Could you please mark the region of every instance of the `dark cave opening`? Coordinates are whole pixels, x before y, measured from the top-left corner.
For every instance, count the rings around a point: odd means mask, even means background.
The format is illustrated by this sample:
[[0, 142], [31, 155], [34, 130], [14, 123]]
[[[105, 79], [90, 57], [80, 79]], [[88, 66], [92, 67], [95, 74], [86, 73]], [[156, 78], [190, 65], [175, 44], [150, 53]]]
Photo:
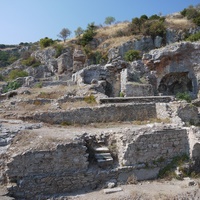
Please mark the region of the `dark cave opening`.
[[192, 92], [193, 91], [192, 80], [188, 78], [188, 72], [171, 72], [173, 73], [166, 74], [161, 80], [160, 84], [158, 88], [158, 92], [163, 94], [164, 95], [175, 95], [178, 93], [188, 92]]

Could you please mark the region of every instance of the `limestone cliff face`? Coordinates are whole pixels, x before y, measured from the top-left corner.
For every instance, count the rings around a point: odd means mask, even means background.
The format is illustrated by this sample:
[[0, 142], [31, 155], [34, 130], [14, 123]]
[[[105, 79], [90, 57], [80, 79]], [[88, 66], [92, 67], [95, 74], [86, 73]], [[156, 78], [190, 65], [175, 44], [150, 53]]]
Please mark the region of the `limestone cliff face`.
[[199, 72], [200, 64], [200, 42], [193, 43], [187, 42], [176, 43], [172, 44], [160, 49], [151, 50], [148, 54], [144, 54], [143, 61], [147, 67], [148, 66], [149, 70], [156, 72], [157, 80], [157, 85], [158, 89], [161, 93], [172, 94], [179, 90], [181, 91], [181, 88], [185, 88], [194, 95], [196, 95], [198, 91], [198, 84], [200, 76]]

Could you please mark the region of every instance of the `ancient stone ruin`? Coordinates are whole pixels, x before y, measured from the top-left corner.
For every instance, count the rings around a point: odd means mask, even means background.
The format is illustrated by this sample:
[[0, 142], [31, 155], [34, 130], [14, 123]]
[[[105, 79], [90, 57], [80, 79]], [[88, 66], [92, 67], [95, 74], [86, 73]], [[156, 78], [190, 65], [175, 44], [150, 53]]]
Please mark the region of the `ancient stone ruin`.
[[[1, 166], [0, 183], [6, 187], [9, 195], [18, 199], [46, 199], [86, 188], [92, 190], [105, 187], [107, 182], [112, 181], [117, 185], [126, 184], [132, 182], [159, 178], [162, 170], [176, 158], [187, 157], [186, 169], [199, 172], [200, 156], [199, 101], [198, 97], [200, 77], [200, 42], [181, 42], [171, 44], [161, 48], [161, 38], [156, 37], [156, 44], [150, 37], [142, 37], [142, 39], [130, 42], [109, 50], [108, 55], [108, 62], [104, 64], [94, 64], [88, 65], [89, 61], [80, 47], [73, 48], [68, 46], [57, 59], [55, 49], [49, 48], [35, 51], [31, 55], [40, 60], [41, 65], [35, 68], [27, 67], [28, 77], [23, 77], [16, 79], [23, 87], [14, 91], [10, 91], [0, 96], [1, 104], [0, 110], [1, 118], [0, 153]], [[141, 50], [143, 54], [142, 59], [129, 62], [123, 60], [124, 53], [132, 48]], [[180, 92], [189, 94], [191, 102], [178, 100], [176, 96]], [[17, 62], [3, 71], [3, 75], [8, 74], [13, 68], [26, 68]], [[2, 85], [3, 90], [7, 85]]]

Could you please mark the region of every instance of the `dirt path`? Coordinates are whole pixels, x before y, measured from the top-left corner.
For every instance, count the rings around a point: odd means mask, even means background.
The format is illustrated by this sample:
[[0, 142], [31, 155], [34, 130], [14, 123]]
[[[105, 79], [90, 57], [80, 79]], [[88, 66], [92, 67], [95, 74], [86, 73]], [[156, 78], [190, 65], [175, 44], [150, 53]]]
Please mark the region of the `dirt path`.
[[[68, 196], [61, 196], [55, 199], [58, 200], [69, 200], [67, 199], [74, 200], [129, 200], [200, 200], [200, 179], [192, 180], [188, 178], [185, 178], [187, 179], [181, 181], [177, 180], [167, 181], [151, 181], [139, 182], [138, 184], [134, 185], [124, 185], [116, 187], [121, 189], [121, 191], [115, 193], [105, 194], [105, 190], [103, 189], [93, 191], [85, 192], [87, 193], [82, 192], [71, 194], [66, 195]], [[115, 190], [116, 190], [116, 188], [112, 188], [111, 192]], [[49, 199], [53, 200], [53, 198]]]

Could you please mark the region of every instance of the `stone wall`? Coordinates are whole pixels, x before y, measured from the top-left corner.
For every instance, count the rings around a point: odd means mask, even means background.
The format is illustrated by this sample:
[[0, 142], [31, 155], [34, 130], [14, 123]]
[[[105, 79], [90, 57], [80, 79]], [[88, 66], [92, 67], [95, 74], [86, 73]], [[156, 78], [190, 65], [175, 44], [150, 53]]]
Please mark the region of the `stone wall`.
[[88, 107], [82, 108], [72, 109], [68, 111], [56, 112], [52, 112], [36, 113], [35, 115], [27, 116], [22, 116], [21, 118], [25, 119], [29, 119], [39, 121], [55, 124], [59, 124], [63, 122], [65, 122], [73, 124], [86, 124], [90, 123], [107, 122], [129, 121], [138, 120], [146, 120], [150, 118], [155, 118], [157, 117], [156, 112], [156, 108], [154, 103], [138, 104], [134, 104], [128, 103], [126, 104], [109, 104], [100, 106], [92, 107]]
[[49, 151], [37, 151], [24, 153], [23, 156], [21, 154], [12, 157], [8, 164], [8, 168], [13, 170], [9, 170], [5, 173], [7, 173], [11, 181], [15, 179], [15, 177], [21, 177], [30, 175], [41, 174], [51, 172], [58, 172], [60, 173], [64, 171], [70, 173], [72, 173], [78, 170], [79, 171], [84, 171], [86, 170], [88, 165], [87, 158], [88, 154], [86, 152], [86, 148], [83, 144], [79, 144], [69, 143], [70, 144], [63, 145], [59, 145], [58, 144], [57, 149]]
[[119, 154], [119, 163], [124, 166], [144, 165], [142, 167], [156, 167], [161, 165], [161, 162], [165, 162], [171, 159], [176, 156], [185, 154], [189, 155], [189, 143], [187, 130], [183, 129], [156, 129], [152, 126], [153, 127], [149, 127], [149, 130], [145, 129], [146, 130], [140, 130], [141, 135], [136, 135], [136, 137], [130, 137], [130, 135], [124, 134], [122, 140], [127, 140], [126, 145], [122, 145], [122, 149], [120, 149]]
[[77, 142], [73, 141], [67, 144], [59, 145], [54, 149], [50, 149], [45, 151], [29, 150], [25, 153], [10, 152], [11, 156], [7, 165], [7, 169], [6, 173], [8, 182], [10, 186], [8, 188], [9, 194], [19, 199], [39, 199], [49, 195], [58, 194], [75, 191], [88, 187], [91, 188], [103, 187], [106, 182], [107, 181], [115, 179], [120, 184], [128, 183], [127, 182], [129, 178], [134, 177], [138, 180], [143, 180], [155, 178], [158, 174], [159, 170], [163, 165], [163, 163], [168, 163], [174, 157], [178, 155], [187, 154], [189, 155], [189, 146], [188, 133], [186, 129], [178, 129], [174, 127], [167, 127], [163, 129], [161, 126], [148, 126], [141, 128], [128, 128], [114, 132], [106, 132], [104, 136], [101, 132], [100, 137], [113, 134], [111, 142], [116, 141], [116, 147], [118, 159], [115, 161], [119, 164], [110, 166], [108, 169], [101, 169], [98, 165], [93, 162], [91, 167], [90, 163], [88, 146], [86, 149], [84, 138], [91, 136], [95, 141], [96, 133], [92, 134], [84, 133], [81, 140], [77, 138]]

